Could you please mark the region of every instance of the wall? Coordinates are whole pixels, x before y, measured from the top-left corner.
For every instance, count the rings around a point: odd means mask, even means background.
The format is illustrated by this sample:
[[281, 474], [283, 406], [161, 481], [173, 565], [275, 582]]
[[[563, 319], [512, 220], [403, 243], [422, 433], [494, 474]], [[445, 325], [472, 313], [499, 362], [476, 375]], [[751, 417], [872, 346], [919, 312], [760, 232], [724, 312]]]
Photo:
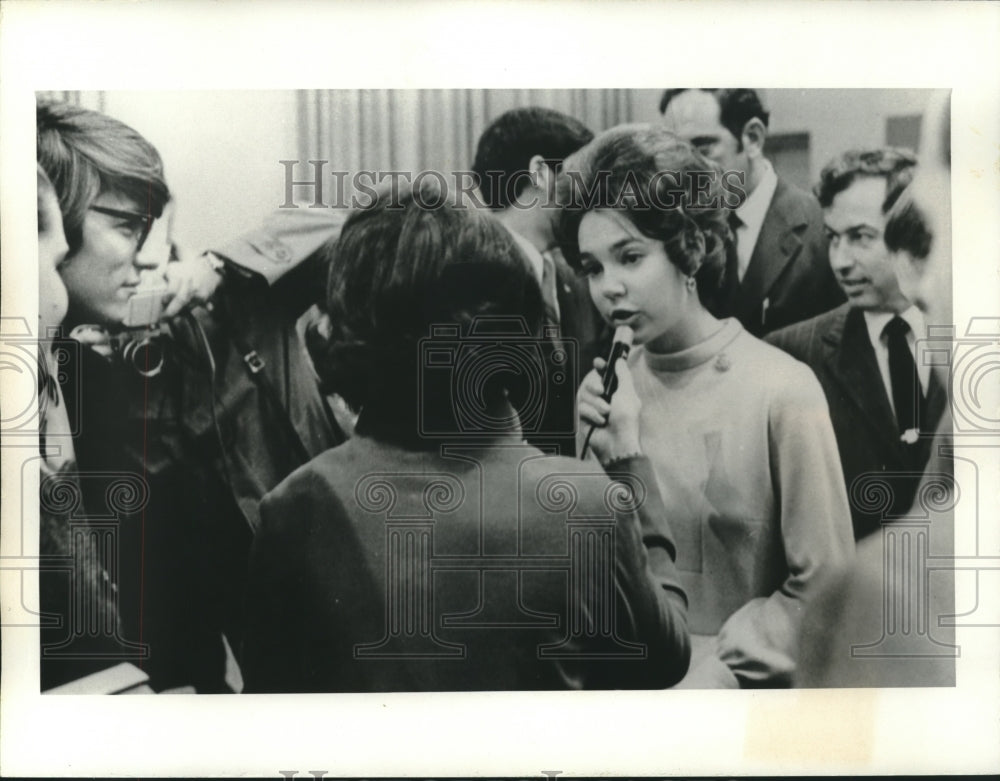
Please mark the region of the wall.
[[[284, 170], [278, 160], [300, 158], [299, 110], [296, 91], [246, 91], [107, 92], [66, 95], [129, 123], [151, 140], [163, 155], [169, 182], [176, 198], [175, 238], [193, 249], [202, 249], [254, 226], [281, 202], [284, 196]], [[835, 154], [853, 146], [877, 146], [885, 144], [887, 118], [921, 114], [929, 92], [917, 89], [804, 90], [766, 89], [760, 93], [771, 112], [771, 134], [808, 133], [807, 165], [798, 156], [794, 178], [814, 181], [822, 165]], [[535, 103], [570, 110], [585, 106], [590, 124], [599, 130], [603, 113], [630, 121], [659, 121], [658, 106], [661, 90], [536, 91], [523, 90], [469, 91], [469, 103], [484, 102], [483, 115], [469, 118], [477, 127], [500, 111], [514, 104]], [[464, 149], [452, 153], [463, 162], [470, 153]], [[403, 121], [398, 112], [389, 112], [393, 122]], [[436, 100], [440, 90], [419, 97]], [[366, 159], [366, 168], [379, 165]], [[612, 104], [614, 112], [602, 109]], [[469, 146], [468, 138], [459, 146]]]
[[164, 161], [167, 178], [175, 199], [174, 235], [177, 241], [197, 251], [251, 228], [281, 203], [284, 191], [284, 171], [278, 160], [297, 158], [297, 131], [294, 91], [135, 92], [103, 92], [103, 111], [133, 126], [156, 146]]
[[[770, 134], [780, 134], [805, 132], [809, 134], [809, 179], [814, 182], [825, 163], [834, 156], [850, 148], [878, 147], [886, 144], [887, 118], [922, 114], [931, 91], [921, 89], [760, 89], [762, 101], [771, 114], [769, 128]], [[633, 95], [631, 103], [634, 108], [636, 121], [659, 121], [658, 105], [663, 90], [632, 90]]]

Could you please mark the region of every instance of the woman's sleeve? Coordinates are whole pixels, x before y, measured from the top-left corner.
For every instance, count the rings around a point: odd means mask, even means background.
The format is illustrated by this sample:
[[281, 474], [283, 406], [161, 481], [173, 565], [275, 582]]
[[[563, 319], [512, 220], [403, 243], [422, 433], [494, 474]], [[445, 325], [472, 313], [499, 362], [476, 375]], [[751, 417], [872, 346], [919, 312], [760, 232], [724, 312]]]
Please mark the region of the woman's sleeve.
[[718, 634], [718, 656], [743, 686], [790, 686], [797, 659], [799, 628], [804, 606], [825, 573], [846, 563], [853, 554], [854, 544], [849, 508], [836, 444], [826, 400], [817, 380], [804, 365], [796, 365], [797, 374], [789, 372], [788, 381], [774, 394], [769, 405], [768, 446], [771, 477], [788, 575], [770, 597], [753, 599], [728, 618]]
[[626, 596], [622, 603], [634, 635], [647, 648], [646, 669], [643, 681], [637, 684], [644, 688], [671, 686], [683, 677], [690, 661], [690, 640], [687, 627], [687, 600], [675, 565], [676, 549], [666, 516], [666, 510], [648, 458], [643, 455], [617, 461], [608, 471], [610, 479], [626, 484], [635, 500], [634, 512], [620, 513], [618, 519], [618, 535], [617, 578]]

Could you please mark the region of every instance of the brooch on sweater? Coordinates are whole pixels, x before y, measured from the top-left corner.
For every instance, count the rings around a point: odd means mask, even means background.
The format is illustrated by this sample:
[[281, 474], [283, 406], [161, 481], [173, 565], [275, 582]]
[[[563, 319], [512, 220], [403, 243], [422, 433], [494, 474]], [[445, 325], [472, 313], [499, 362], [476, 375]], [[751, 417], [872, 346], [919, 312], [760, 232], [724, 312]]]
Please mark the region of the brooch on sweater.
[[725, 353], [720, 353], [715, 360], [714, 367], [717, 371], [723, 372], [728, 371], [731, 366], [731, 361]]

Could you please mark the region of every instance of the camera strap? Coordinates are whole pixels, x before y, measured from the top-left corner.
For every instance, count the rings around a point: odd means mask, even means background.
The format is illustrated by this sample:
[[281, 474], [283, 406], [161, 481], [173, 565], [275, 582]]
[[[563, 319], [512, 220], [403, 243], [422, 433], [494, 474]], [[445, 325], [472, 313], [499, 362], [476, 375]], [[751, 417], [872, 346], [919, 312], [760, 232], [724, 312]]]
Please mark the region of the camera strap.
[[266, 362], [259, 354], [235, 329], [230, 336], [240, 354], [250, 376], [273, 409], [275, 410], [288, 439], [302, 464], [309, 462], [311, 457], [291, 419], [288, 410], [282, 402], [266, 371]]

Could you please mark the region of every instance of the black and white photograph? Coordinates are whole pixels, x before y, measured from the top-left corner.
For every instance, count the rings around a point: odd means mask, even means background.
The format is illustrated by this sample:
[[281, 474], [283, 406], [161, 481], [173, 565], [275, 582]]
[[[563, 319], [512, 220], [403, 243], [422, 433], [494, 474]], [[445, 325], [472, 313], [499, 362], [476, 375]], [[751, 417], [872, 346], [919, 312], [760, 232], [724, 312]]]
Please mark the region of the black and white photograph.
[[[176, 79], [126, 77], [140, 40], [103, 52], [84, 81], [21, 46], [25, 75], [4, 98], [3, 395], [3, 751], [17, 774], [337, 775], [545, 775], [980, 771], [995, 761], [1000, 564], [994, 483], [1000, 418], [1000, 314], [996, 306], [1000, 137], [995, 72], [979, 38], [942, 78], [929, 76], [909, 40], [902, 57], [915, 76], [871, 78], [841, 49], [841, 80], [730, 61], [700, 75], [692, 7], [597, 3], [586, 40], [602, 40], [601, 18], [646, 41], [628, 21], [677, 17], [689, 35], [678, 67], [589, 64], [569, 79], [564, 64], [497, 78], [462, 44], [483, 75], [454, 81], [442, 56], [422, 84], [396, 72], [415, 55], [355, 41], [330, 69], [331, 41], [317, 45], [317, 73], [242, 73], [222, 55]], [[141, 4], [121, 14], [122, 33], [154, 19], [197, 52], [235, 8], [202, 3], [199, 24]], [[296, 3], [294, 19], [381, 23]], [[259, 16], [240, 34], [267, 40], [277, 6], [252, 4]], [[419, 25], [456, 45], [444, 2]], [[930, 2], [913, 35], [954, 19], [944, 4]], [[87, 724], [122, 724], [109, 756]], [[940, 760], [940, 746], [963, 747], [967, 761]], [[50, 724], [60, 748], [47, 748], [37, 720]], [[996, 12], [971, 3], [970, 14], [996, 22]], [[916, 742], [891, 713], [914, 719]], [[124, 39], [111, 25], [100, 33], [109, 46]], [[359, 66], [384, 58], [378, 78]]]

